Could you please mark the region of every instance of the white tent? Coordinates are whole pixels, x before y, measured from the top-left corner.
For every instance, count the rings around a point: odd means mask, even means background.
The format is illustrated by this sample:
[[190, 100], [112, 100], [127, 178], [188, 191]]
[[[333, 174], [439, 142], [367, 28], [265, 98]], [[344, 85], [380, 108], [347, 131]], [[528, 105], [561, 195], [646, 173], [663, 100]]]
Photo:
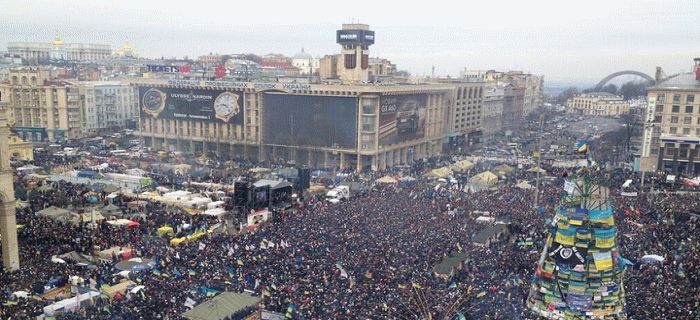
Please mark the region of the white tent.
[[209, 209], [204, 212], [204, 214], [212, 216], [217, 216], [217, 217], [225, 214], [226, 212], [227, 211], [223, 208], [212, 208], [214, 209]]
[[535, 166], [527, 170], [527, 172], [540, 173], [546, 173], [546, 170], [543, 169], [539, 167]]
[[387, 176], [382, 177], [376, 180], [377, 183], [388, 184], [392, 184], [398, 182], [392, 177], [387, 175]]
[[534, 188], [526, 181], [524, 180], [515, 185], [516, 188], [528, 190]]
[[441, 167], [443, 168], [433, 169], [428, 173], [424, 175], [427, 176], [438, 178], [447, 178], [451, 173], [452, 175], [452, 171], [450, 168], [446, 167]]
[[56, 312], [67, 312], [74, 311], [78, 306], [82, 302], [94, 297], [100, 296], [100, 293], [95, 291], [88, 291], [87, 293], [81, 294], [77, 296], [62, 300], [47, 306], [43, 310], [45, 315], [50, 317], [54, 316]]

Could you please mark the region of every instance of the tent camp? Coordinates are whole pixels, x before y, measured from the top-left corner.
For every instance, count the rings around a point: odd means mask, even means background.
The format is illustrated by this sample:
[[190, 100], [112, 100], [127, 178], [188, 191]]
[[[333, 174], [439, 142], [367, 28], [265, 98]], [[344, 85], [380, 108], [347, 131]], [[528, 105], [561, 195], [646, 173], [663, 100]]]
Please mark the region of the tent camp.
[[423, 176], [429, 177], [440, 178], [447, 178], [451, 173], [452, 175], [452, 170], [449, 169], [451, 168], [445, 167], [441, 167], [443, 168], [434, 169], [429, 172]]
[[457, 162], [452, 165], [452, 170], [456, 172], [465, 172], [469, 170], [474, 167], [474, 165], [471, 161], [467, 160], [462, 160]]
[[483, 172], [471, 177], [470, 180], [471, 183], [479, 184], [488, 186], [492, 186], [496, 184], [498, 181], [498, 177], [493, 173], [489, 171], [485, 171]]
[[223, 292], [210, 300], [200, 304], [194, 308], [182, 314], [182, 317], [193, 320], [221, 320], [234, 314], [246, 308], [257, 305], [261, 299], [259, 297], [255, 297], [248, 293]]
[[136, 287], [136, 283], [132, 281], [128, 280], [122, 280], [122, 282], [116, 284], [111, 286], [105, 286], [100, 290], [111, 299], [118, 293], [125, 295], [127, 290], [132, 287]]

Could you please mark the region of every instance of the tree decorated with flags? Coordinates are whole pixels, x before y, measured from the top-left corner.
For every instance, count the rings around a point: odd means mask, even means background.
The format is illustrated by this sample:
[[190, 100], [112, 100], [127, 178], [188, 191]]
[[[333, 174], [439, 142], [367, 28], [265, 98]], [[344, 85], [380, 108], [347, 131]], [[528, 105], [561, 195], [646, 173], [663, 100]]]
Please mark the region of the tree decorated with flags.
[[582, 155], [582, 165], [574, 172], [564, 172], [563, 176], [565, 180], [563, 196], [551, 222], [548, 226], [548, 237], [537, 264], [536, 271], [532, 281], [527, 302], [528, 308], [535, 313], [548, 319], [626, 319], [623, 279], [624, 269], [629, 260], [623, 258], [619, 251], [616, 239], [617, 230], [607, 188], [593, 181], [591, 171], [597, 168], [590, 158], [588, 142], [579, 140], [576, 144], [576, 152]]

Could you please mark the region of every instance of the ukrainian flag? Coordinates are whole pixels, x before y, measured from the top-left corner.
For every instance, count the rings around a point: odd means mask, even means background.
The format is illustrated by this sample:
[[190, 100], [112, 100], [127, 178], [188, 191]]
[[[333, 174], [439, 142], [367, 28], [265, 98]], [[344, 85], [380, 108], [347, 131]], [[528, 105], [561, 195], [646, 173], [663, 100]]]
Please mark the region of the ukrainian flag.
[[577, 228], [568, 227], [570, 228], [564, 229], [558, 228], [555, 239], [555, 241], [559, 243], [564, 245], [573, 246], [574, 244], [574, 240], [576, 233]]
[[595, 246], [599, 248], [612, 248], [615, 243], [616, 227], [613, 227], [605, 229], [594, 229], [595, 241]]
[[593, 256], [595, 263], [596, 269], [599, 271], [603, 271], [612, 269], [613, 265], [612, 257], [609, 251], [605, 251], [607, 252], [595, 252], [594, 251]]
[[589, 149], [587, 141], [583, 140], [576, 142], [576, 152], [581, 153], [587, 153]]
[[590, 222], [597, 223], [613, 226], [614, 224], [612, 208], [608, 207], [607, 209], [597, 210], [593, 210], [589, 211]]

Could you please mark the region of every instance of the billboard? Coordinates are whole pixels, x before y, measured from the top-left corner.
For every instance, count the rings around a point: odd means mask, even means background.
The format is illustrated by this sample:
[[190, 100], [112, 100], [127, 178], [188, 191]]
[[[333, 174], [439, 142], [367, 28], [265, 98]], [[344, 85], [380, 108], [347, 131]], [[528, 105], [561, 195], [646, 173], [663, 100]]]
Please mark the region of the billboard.
[[406, 95], [384, 95], [380, 97], [380, 108], [379, 123], [380, 127], [379, 134], [379, 145], [385, 145], [394, 144], [410, 140], [423, 138], [425, 135], [425, 125], [427, 101], [427, 94], [408, 94]]
[[265, 93], [264, 98], [264, 114], [263, 118], [264, 132], [263, 141], [267, 144], [273, 144], [295, 146], [327, 147], [349, 149], [355, 149], [357, 145], [357, 119], [358, 101], [357, 97], [295, 95], [275, 93]]
[[336, 39], [336, 43], [343, 45], [370, 45], [374, 44], [375, 38], [374, 39], [375, 34], [374, 31], [368, 30], [356, 30], [337, 30]]
[[238, 91], [202, 89], [169, 88], [139, 87], [139, 101], [142, 118], [147, 118], [191, 120], [225, 123], [243, 124], [243, 93]]

